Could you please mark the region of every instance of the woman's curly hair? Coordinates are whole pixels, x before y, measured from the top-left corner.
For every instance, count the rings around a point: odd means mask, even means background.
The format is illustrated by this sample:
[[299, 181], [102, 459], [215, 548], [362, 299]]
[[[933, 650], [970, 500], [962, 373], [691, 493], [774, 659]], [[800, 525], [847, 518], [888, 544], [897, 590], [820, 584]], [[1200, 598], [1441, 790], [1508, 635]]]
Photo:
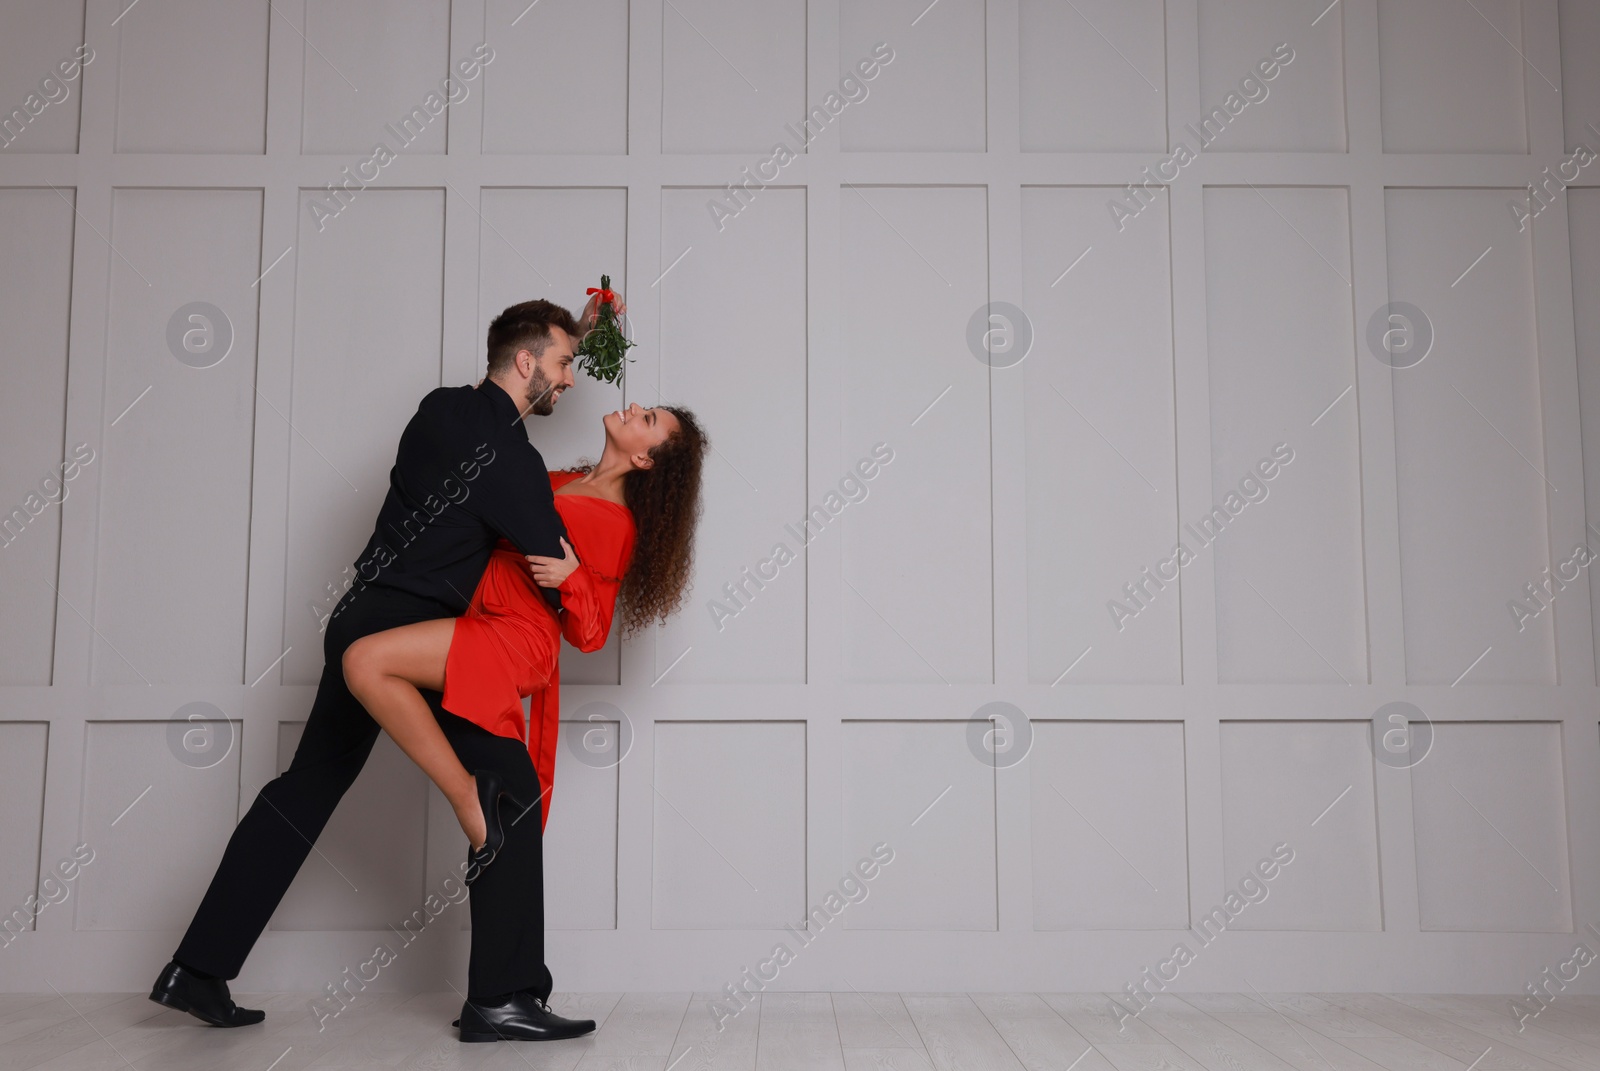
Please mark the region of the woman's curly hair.
[[[634, 517], [637, 538], [618, 596], [619, 616], [624, 638], [678, 611], [688, 590], [693, 566], [693, 539], [701, 508], [701, 469], [709, 441], [693, 412], [677, 406], [657, 407], [674, 415], [680, 428], [648, 452], [654, 462], [649, 469], [633, 469], [623, 477], [624, 500]], [[589, 472], [594, 465], [581, 459], [574, 471]]]

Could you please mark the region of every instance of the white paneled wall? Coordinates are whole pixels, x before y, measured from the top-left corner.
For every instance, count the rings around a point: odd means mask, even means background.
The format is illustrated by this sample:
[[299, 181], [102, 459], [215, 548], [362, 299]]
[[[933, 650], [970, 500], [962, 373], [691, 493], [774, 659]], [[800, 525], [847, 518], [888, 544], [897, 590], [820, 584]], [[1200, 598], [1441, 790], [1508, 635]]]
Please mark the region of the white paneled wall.
[[[1162, 194], [1120, 234], [1103, 207], [1118, 191], [1108, 186], [1080, 188], [1035, 186], [1022, 190], [1022, 302], [1041, 342], [1017, 367], [1025, 387], [1026, 559], [1028, 681], [1049, 686], [1070, 678], [1077, 684], [1179, 684], [1182, 680], [1179, 600], [1173, 587], [1149, 599], [1108, 643], [1106, 599], [1122, 597], [1121, 585], [1133, 582], [1154, 559], [1169, 552], [1177, 521], [1170, 235], [1167, 199]], [[1149, 314], [1128, 316], [1123, 300], [1133, 293]]]
[[1184, 780], [1184, 730], [1181, 721], [1042, 721], [1029, 762], [1033, 763], [1031, 813], [1040, 819], [1033, 827], [1034, 921], [1038, 930], [1182, 930], [1189, 918]]
[[[1423, 930], [1524, 931], [1567, 931], [1573, 904], [1566, 823], [1561, 820], [1564, 780], [1562, 769], [1562, 728], [1557, 722], [1455, 723], [1439, 725], [1440, 762], [1418, 765], [1412, 784], [1417, 844], [1421, 921]], [[1449, 876], [1475, 867], [1484, 859], [1503, 863], [1501, 880], [1475, 885], [1449, 880]], [[1457, 817], [1463, 804], [1482, 820], [1461, 823]], [[1509, 847], [1526, 866], [1512, 866], [1506, 852]], [[1493, 779], [1481, 776], [1485, 768], [1495, 771]]]
[[[1348, 197], [1342, 188], [1218, 187], [1205, 191], [1205, 222], [1212, 487], [1218, 498], [1231, 491], [1244, 502], [1237, 529], [1231, 520], [1215, 542], [1218, 677], [1223, 683], [1367, 683], [1368, 677], [1362, 571], [1359, 437], [1356, 405], [1344, 393], [1353, 378], [1357, 356], [1350, 278]], [[1266, 480], [1257, 466], [1264, 460], [1280, 462], [1279, 474]]]
[[[804, 916], [805, 818], [805, 726], [797, 721], [660, 722], [655, 754], [652, 884], [653, 926], [664, 929], [777, 929]], [[714, 828], [727, 834], [714, 839], [702, 832]]]
[[[0, 770], [4, 776], [8, 818], [14, 813], [20, 819], [0, 825], [0, 848], [7, 862], [3, 880], [3, 894], [7, 903], [24, 904], [30, 894], [36, 894], [41, 843], [38, 821], [27, 821], [28, 814], [37, 815], [42, 812], [48, 724], [42, 721], [31, 722], [12, 720], [0, 725]], [[55, 866], [53, 859], [45, 864], [46, 869]]]
[[[806, 551], [784, 526], [799, 528], [806, 511], [807, 425], [806, 190], [792, 186], [762, 190], [756, 205], [719, 229], [704, 205], [718, 190], [699, 186], [661, 191], [661, 266], [691, 251], [659, 284], [662, 304], [659, 387], [645, 380], [631, 398], [650, 405], [664, 398], [688, 400], [714, 433], [717, 452], [704, 475], [709, 497], [742, 504], [720, 524], [706, 524], [697, 533], [701, 568], [694, 608], [669, 620], [655, 646], [662, 688], [714, 683], [803, 684], [806, 680]], [[780, 542], [795, 555], [786, 565], [771, 561]], [[707, 598], [718, 598], [732, 616], [707, 612]], [[742, 605], [727, 600], [725, 584], [743, 588]]]
[[[1450, 685], [1489, 644], [1499, 638], [1498, 655], [1473, 669], [1487, 683], [1556, 684], [1553, 616], [1546, 612], [1507, 635], [1505, 599], [1519, 597], [1522, 584], [1538, 578], [1556, 545], [1563, 560], [1572, 542], [1550, 537], [1544, 504], [1562, 488], [1544, 463], [1537, 327], [1533, 243], [1518, 241], [1506, 190], [1388, 190], [1385, 209], [1390, 293], [1432, 311], [1437, 361], [1426, 360], [1394, 378], [1395, 437], [1408, 682]], [[1483, 355], [1481, 360], [1465, 360], [1463, 352]], [[1462, 275], [1484, 253], [1483, 262]]]
[[[1382, 929], [1372, 758], [1368, 743], [1368, 725], [1357, 721], [1251, 721], [1221, 722], [1223, 848], [1230, 888], [1243, 879], [1272, 845], [1287, 844], [1295, 858], [1273, 882], [1269, 896], [1233, 923], [1240, 929], [1374, 931]], [[1304, 813], [1306, 800], [1329, 800], [1330, 808], [1323, 814]]]
[[[54, 660], [53, 636], [62, 511], [44, 506], [52, 498], [68, 503], [81, 488], [76, 480], [59, 483], [64, 458], [97, 460], [96, 447], [84, 440], [64, 442], [67, 381], [68, 332], [72, 270], [73, 190], [60, 197], [48, 189], [0, 188], [0, 224], [8, 235], [4, 286], [0, 288], [0, 315], [9, 326], [6, 389], [0, 392], [0, 459], [10, 484], [8, 512], [14, 504], [26, 506], [25, 494], [39, 494], [24, 526], [9, 525], [4, 531], [4, 569], [0, 569], [0, 590], [7, 612], [0, 616], [0, 680], [7, 686], [50, 685]], [[7, 717], [27, 717], [25, 712], [13, 711]]]
[[[214, 866], [202, 857], [222, 853], [236, 817], [240, 759], [237, 747], [205, 765], [182, 766], [183, 777], [174, 777], [168, 722], [120, 720], [87, 722], [81, 747], [83, 790], [79, 823], [82, 830], [106, 831], [98, 837], [83, 831], [77, 839], [93, 852], [93, 860], [76, 879], [75, 897], [65, 901], [77, 932], [171, 930], [186, 927], [191, 909], [174, 892], [174, 887], [204, 887]], [[73, 844], [54, 852], [47, 843], [41, 866], [48, 874], [57, 859], [70, 855]], [[191, 846], [179, 853], [164, 847], [179, 843]], [[230, 722], [233, 738], [238, 740], [238, 724]]]
[[[529, 432], [554, 467], [599, 453], [598, 416], [624, 402], [689, 404], [713, 437], [691, 599], [665, 628], [564, 661], [564, 734], [546, 843], [548, 950], [558, 989], [718, 989], [787, 945], [776, 989], [1121, 989], [1181, 941], [1206, 947], [1182, 989], [1519, 991], [1600, 920], [1600, 590], [1573, 548], [1600, 545], [1600, 175], [1600, 8], [1583, 0], [845, 0], [406, 0], [0, 0], [0, 312], [7, 341], [0, 369], [0, 910], [10, 912], [0, 989], [138, 989], [174, 948], [241, 811], [291, 757], [322, 670], [321, 629], [380, 505], [399, 432], [427, 390], [480, 378], [486, 325], [506, 305], [542, 295], [577, 308], [603, 272], [627, 295], [636, 362], [617, 387], [586, 379]], [[252, 955], [237, 988], [318, 990], [394, 936], [461, 856], [451, 811], [388, 741], [381, 741]], [[467, 910], [455, 906], [375, 984], [440, 990], [465, 970]], [[1400, 700], [1432, 721], [1406, 753], [1375, 714]], [[54, 904], [28, 900], [78, 844], [95, 853]], [[1427, 357], [1370, 341], [1408, 329]], [[1272, 879], [1243, 882], [1281, 844]]]
[[[134, 189], [113, 190], [108, 241], [116, 247], [106, 301], [105, 400], [116, 407], [100, 422], [107, 428], [99, 468], [92, 621], [107, 642], [90, 646], [90, 683], [105, 686], [205, 683], [223, 686], [241, 681], [252, 510], [250, 475], [255, 424], [274, 415], [257, 397], [256, 296], [249, 283], [260, 270], [261, 194], [259, 190]], [[176, 359], [165, 345], [173, 313], [196, 299], [230, 310], [231, 331], [218, 325], [209, 345], [227, 353], [212, 367], [198, 369]]]

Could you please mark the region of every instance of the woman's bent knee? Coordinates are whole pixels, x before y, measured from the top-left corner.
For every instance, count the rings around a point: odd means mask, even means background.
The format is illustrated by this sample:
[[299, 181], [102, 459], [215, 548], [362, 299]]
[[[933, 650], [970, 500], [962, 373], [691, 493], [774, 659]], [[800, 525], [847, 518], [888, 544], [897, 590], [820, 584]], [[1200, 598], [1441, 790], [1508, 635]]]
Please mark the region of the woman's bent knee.
[[342, 666], [347, 686], [353, 691], [380, 672], [374, 644], [369, 637], [362, 637], [351, 643], [346, 649], [342, 657]]

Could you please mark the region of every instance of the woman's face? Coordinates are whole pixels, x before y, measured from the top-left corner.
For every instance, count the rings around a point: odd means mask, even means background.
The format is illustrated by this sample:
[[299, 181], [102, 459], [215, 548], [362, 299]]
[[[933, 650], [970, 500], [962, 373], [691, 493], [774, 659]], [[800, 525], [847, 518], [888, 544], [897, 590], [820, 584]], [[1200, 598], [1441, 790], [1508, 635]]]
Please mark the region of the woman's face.
[[677, 418], [669, 411], [660, 407], [646, 409], [635, 403], [625, 408], [607, 414], [602, 418], [608, 440], [636, 461], [679, 429]]

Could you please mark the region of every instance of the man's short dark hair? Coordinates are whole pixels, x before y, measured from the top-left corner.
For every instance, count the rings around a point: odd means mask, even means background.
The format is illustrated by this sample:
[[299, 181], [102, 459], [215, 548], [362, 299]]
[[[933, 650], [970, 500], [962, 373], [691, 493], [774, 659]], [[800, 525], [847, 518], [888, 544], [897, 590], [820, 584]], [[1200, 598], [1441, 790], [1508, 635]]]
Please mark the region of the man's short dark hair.
[[551, 340], [550, 326], [559, 327], [571, 337], [575, 345], [581, 334], [576, 320], [566, 308], [544, 299], [536, 299], [508, 307], [490, 324], [487, 335], [488, 374], [492, 376], [511, 368], [517, 351], [525, 349], [540, 357]]

